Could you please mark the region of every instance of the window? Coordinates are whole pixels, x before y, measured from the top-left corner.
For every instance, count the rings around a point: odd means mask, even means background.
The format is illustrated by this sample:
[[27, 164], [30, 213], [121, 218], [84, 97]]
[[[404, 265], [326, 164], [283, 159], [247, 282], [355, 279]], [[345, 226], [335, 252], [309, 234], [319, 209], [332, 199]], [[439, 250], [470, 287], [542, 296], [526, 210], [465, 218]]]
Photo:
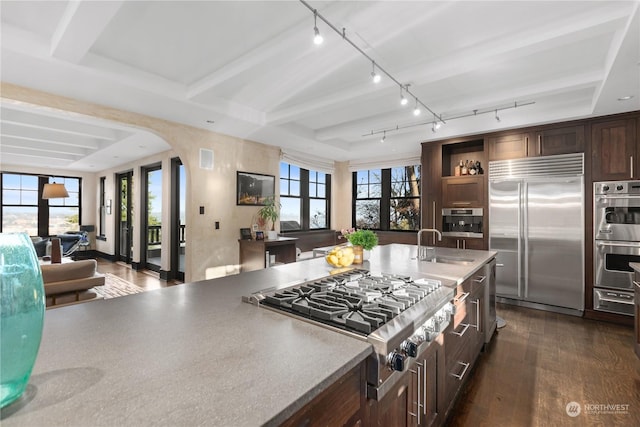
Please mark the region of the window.
[[54, 235], [63, 234], [68, 231], [78, 231], [80, 222], [79, 220], [80, 216], [80, 181], [78, 178], [52, 177], [48, 180], [49, 184], [54, 182], [64, 184], [70, 197], [64, 198], [49, 199], [48, 202], [49, 207], [48, 212], [48, 235]]
[[356, 228], [364, 228], [382, 230], [406, 230], [415, 231], [420, 229], [420, 165], [400, 167], [385, 169], [359, 170], [353, 173], [353, 217], [352, 222]]
[[281, 161], [280, 166], [280, 201], [281, 205], [280, 218], [280, 228], [282, 232], [293, 231], [323, 229], [329, 228], [330, 196], [330, 175], [322, 172], [304, 169]]
[[31, 236], [38, 236], [38, 202], [39, 198], [38, 185], [38, 177], [35, 175], [23, 175], [7, 173], [2, 173], [2, 232], [25, 232]]
[[[32, 236], [45, 236], [61, 234], [67, 231], [79, 231], [80, 205], [80, 189], [81, 179], [68, 177], [51, 177], [39, 175], [11, 173], [1, 173], [0, 177], [2, 188], [0, 208], [2, 217], [1, 232], [25, 232]], [[53, 182], [64, 184], [69, 194], [69, 198], [42, 200], [42, 191], [45, 183]]]

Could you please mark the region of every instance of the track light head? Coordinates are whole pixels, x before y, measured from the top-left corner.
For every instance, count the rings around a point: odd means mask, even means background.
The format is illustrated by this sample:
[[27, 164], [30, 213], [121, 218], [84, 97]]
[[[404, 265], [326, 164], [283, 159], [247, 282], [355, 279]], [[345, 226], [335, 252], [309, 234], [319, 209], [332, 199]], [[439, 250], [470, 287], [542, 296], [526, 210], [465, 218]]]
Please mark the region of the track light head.
[[314, 27], [314, 31], [315, 35], [313, 41], [315, 45], [321, 45], [323, 42], [323, 38], [319, 31], [317, 27]]
[[437, 129], [437, 126], [435, 122], [432, 125], [432, 129], [431, 127], [432, 133], [436, 133]]
[[384, 143], [386, 139], [386, 130], [383, 134], [383, 135], [380, 141], [382, 143]]
[[405, 97], [403, 93], [403, 89], [401, 85], [400, 90], [400, 104], [403, 106], [407, 105], [408, 101], [406, 97]]
[[495, 118], [497, 122], [500, 122], [501, 121], [499, 116], [498, 115], [498, 111], [496, 108], [495, 113]]
[[415, 107], [413, 111], [413, 115], [415, 116], [419, 116], [421, 113], [421, 111], [418, 105], [418, 101], [416, 97]]
[[313, 41], [315, 45], [321, 45], [323, 42], [323, 38], [319, 31], [317, 27], [317, 12], [318, 11], [314, 10], [314, 37]]
[[380, 74], [376, 73], [375, 68], [375, 62], [372, 62], [372, 70], [371, 74], [373, 82], [377, 84], [378, 83], [381, 81], [381, 77]]

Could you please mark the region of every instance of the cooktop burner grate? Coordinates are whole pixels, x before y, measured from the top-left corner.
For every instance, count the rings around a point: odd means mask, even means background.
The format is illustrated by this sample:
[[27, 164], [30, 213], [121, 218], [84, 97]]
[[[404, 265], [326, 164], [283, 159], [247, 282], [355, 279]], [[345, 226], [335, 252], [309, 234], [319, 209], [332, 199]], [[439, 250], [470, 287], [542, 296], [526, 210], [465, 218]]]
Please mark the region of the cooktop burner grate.
[[422, 279], [414, 281], [411, 277], [385, 274], [376, 277], [366, 270], [355, 270], [349, 272], [323, 278], [266, 295], [262, 303], [274, 308], [364, 335], [368, 335], [393, 318], [428, 295], [441, 285], [438, 280]]

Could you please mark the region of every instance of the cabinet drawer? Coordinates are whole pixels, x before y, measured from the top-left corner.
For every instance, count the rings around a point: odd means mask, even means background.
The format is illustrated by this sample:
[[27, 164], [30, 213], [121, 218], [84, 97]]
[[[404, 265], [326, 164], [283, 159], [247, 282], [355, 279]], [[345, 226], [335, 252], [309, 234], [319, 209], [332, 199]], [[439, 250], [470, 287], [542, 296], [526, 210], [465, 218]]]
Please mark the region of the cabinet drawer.
[[447, 364], [452, 363], [451, 360], [459, 357], [459, 353], [471, 345], [474, 331], [475, 330], [473, 326], [469, 324], [467, 316], [463, 318], [465, 319], [456, 326], [452, 325], [446, 329], [444, 336], [445, 355], [446, 355]]
[[448, 405], [453, 401], [458, 391], [468, 376], [473, 365], [471, 360], [469, 348], [465, 347], [454, 355], [446, 354], [446, 362], [445, 397], [445, 401]]

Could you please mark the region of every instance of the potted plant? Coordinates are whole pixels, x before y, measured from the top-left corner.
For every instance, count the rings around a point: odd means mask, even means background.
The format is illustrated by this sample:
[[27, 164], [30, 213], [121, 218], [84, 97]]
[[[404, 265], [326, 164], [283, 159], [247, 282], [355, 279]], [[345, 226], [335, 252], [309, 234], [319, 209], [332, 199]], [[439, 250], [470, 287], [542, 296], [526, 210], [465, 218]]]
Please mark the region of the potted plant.
[[279, 217], [280, 204], [276, 203], [275, 196], [270, 196], [265, 201], [265, 205], [259, 210], [257, 214], [264, 222], [266, 225], [269, 221], [271, 224], [271, 229], [267, 231], [267, 238], [270, 240], [277, 240], [277, 233], [275, 230], [275, 224]]
[[354, 248], [355, 258], [354, 263], [361, 263], [364, 259], [368, 259], [368, 252], [378, 244], [378, 236], [373, 231], [365, 229], [350, 229], [346, 230], [342, 230], [342, 234]]

